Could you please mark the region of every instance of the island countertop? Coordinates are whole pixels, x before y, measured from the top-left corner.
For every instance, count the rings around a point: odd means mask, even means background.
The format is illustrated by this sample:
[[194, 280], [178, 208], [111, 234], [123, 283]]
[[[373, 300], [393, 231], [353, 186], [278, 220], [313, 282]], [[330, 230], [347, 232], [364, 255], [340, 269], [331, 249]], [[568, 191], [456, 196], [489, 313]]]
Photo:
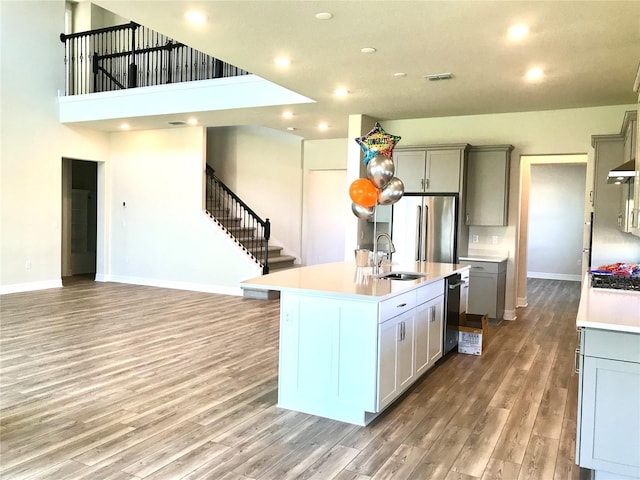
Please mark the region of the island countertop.
[[416, 280], [392, 280], [376, 278], [372, 275], [371, 267], [357, 267], [355, 262], [337, 262], [296, 268], [279, 271], [244, 281], [239, 285], [244, 288], [283, 291], [292, 291], [329, 294], [336, 296], [360, 298], [364, 300], [378, 301], [432, 282], [463, 271], [469, 269], [468, 265], [425, 262], [418, 262], [408, 265], [392, 265], [390, 270], [396, 272], [419, 272], [426, 275]]
[[590, 286], [590, 280], [588, 275], [584, 278], [576, 323], [577, 327], [591, 328], [633, 333], [640, 333], [640, 292], [602, 288], [594, 288]]

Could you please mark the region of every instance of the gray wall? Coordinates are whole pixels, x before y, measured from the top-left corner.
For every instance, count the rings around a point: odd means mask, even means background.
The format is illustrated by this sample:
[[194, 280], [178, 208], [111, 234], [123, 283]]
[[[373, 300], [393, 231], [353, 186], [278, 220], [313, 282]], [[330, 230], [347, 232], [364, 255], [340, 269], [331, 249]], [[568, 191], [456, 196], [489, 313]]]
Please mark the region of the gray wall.
[[581, 281], [582, 245], [586, 172], [586, 164], [531, 164], [527, 265], [527, 277], [544, 278]]

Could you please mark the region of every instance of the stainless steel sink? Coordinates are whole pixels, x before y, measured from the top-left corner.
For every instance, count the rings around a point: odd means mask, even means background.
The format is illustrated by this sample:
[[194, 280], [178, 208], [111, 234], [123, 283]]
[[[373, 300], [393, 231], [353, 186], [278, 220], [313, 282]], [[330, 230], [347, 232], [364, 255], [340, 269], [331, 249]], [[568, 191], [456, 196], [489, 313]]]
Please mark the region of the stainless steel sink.
[[374, 278], [390, 280], [416, 280], [425, 277], [426, 275], [425, 273], [417, 272], [403, 272], [397, 271], [395, 272], [390, 272], [374, 275]]

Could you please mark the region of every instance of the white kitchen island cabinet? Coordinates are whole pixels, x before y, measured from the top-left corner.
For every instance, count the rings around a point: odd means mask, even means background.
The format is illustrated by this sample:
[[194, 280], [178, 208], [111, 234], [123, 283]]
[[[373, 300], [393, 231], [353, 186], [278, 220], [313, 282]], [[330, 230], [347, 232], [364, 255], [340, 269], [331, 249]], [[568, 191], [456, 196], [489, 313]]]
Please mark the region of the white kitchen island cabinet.
[[[366, 425], [395, 400], [443, 356], [444, 277], [466, 268], [460, 265], [426, 263], [411, 266], [411, 271], [424, 271], [426, 276], [418, 280], [406, 281], [386, 280], [359, 276], [353, 263], [321, 265], [278, 272], [244, 282], [243, 287], [281, 290], [280, 346], [279, 359], [278, 406], [284, 408], [360, 425]], [[305, 276], [305, 268], [309, 274], [306, 280], [300, 278]], [[323, 288], [323, 275], [328, 281]]]
[[640, 479], [640, 314], [640, 293], [590, 288], [587, 279], [583, 288], [577, 323], [580, 333], [580, 346], [576, 352], [579, 376], [577, 433], [576, 442], [576, 463], [582, 467], [595, 470], [595, 479]]

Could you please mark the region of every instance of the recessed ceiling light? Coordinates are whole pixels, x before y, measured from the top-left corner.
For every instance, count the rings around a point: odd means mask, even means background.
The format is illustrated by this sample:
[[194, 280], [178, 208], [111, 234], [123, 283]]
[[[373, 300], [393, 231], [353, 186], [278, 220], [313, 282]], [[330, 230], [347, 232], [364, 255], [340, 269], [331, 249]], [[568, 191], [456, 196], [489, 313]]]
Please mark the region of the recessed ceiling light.
[[193, 24], [194, 25], [200, 25], [204, 24], [207, 20], [207, 16], [202, 12], [193, 10], [194, 11], [189, 11], [185, 13], [185, 17], [189, 23]]
[[334, 95], [338, 97], [344, 97], [348, 95], [348, 90], [344, 88], [338, 88], [334, 90]]
[[285, 111], [282, 113], [282, 117], [285, 118], [291, 118], [293, 117], [293, 113], [290, 111]]
[[543, 78], [545, 72], [541, 69], [543, 68], [536, 67], [528, 70], [526, 74], [526, 79], [531, 82], [537, 81]]
[[287, 130], [290, 131], [294, 131], [297, 129], [294, 127], [287, 127]]
[[130, 125], [128, 123], [124, 122], [120, 124], [120, 129], [125, 130], [126, 130], [130, 129]]
[[528, 35], [529, 31], [529, 27], [524, 24], [517, 24], [510, 27], [508, 31], [508, 35], [510, 39], [514, 40], [518, 40], [523, 38]]
[[377, 50], [375, 48], [371, 47], [365, 47], [361, 49], [361, 53], [370, 54], [375, 53]]
[[285, 57], [279, 57], [274, 60], [277, 66], [278, 65], [280, 67], [287, 67], [289, 66], [291, 62], [289, 58]]
[[324, 122], [323, 122], [319, 124], [318, 127], [319, 130], [327, 130], [328, 128], [328, 124]]
[[333, 18], [333, 14], [328, 12], [321, 12], [315, 14], [315, 18], [319, 20], [329, 20]]
[[404, 72], [397, 72], [392, 75], [395, 77], [405, 77], [408, 75]]

